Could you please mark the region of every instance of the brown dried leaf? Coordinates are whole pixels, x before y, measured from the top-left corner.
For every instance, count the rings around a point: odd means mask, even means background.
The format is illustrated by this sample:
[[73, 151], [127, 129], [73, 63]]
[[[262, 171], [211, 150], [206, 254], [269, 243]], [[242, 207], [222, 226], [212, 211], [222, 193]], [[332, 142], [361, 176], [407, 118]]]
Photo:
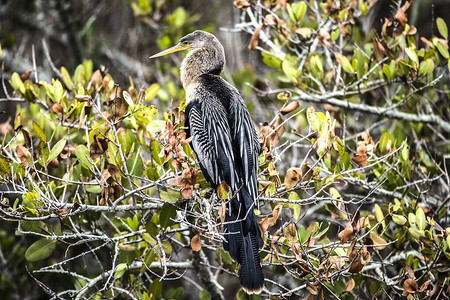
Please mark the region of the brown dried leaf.
[[370, 232], [370, 237], [373, 242], [374, 245], [378, 245], [382, 244], [382, 245], [383, 246], [376, 246], [375, 249], [379, 250], [383, 250], [386, 246], [387, 245], [383, 245], [387, 243], [384, 239], [379, 236], [373, 231]]
[[81, 102], [85, 102], [90, 100], [91, 98], [91, 96], [89, 95], [77, 95], [76, 94], [75, 99]]
[[412, 294], [416, 293], [418, 289], [418, 285], [416, 281], [413, 279], [409, 278], [404, 281], [403, 286], [404, 287], [406, 292], [410, 294]]
[[362, 270], [364, 266], [361, 263], [359, 259], [355, 259], [350, 266], [349, 271], [351, 273], [358, 273]]
[[286, 173], [284, 181], [285, 186], [286, 190], [289, 190], [293, 188], [299, 181], [302, 176], [302, 169], [300, 168], [289, 168]]
[[306, 287], [310, 294], [315, 295], [317, 295], [318, 294], [318, 290], [316, 286], [312, 283], [308, 281], [305, 282], [307, 283]]
[[269, 226], [269, 218], [267, 215], [264, 219], [259, 222], [259, 226], [260, 224], [262, 234], [264, 234], [267, 230], [267, 229]]
[[113, 111], [113, 115], [115, 115], [115, 120], [116, 122], [122, 119], [127, 113], [129, 105], [128, 104], [122, 97], [118, 97], [114, 99]]
[[237, 8], [243, 9], [245, 10], [248, 6], [249, 8], [250, 4], [248, 0], [235, 0], [233, 3], [233, 5]]
[[91, 79], [94, 86], [96, 90], [102, 85], [103, 81], [103, 77], [100, 71], [101, 70], [96, 70], [93, 74]]
[[25, 81], [29, 78], [30, 74], [34, 71], [31, 69], [29, 70], [28, 70], [21, 75], [22, 82], [23, 81]]
[[200, 234], [196, 234], [191, 240], [191, 246], [192, 250], [196, 252], [200, 251], [202, 246], [201, 239], [199, 235]]
[[24, 138], [25, 147], [28, 149], [31, 149], [31, 145], [32, 143], [30, 135], [27, 130], [23, 129], [21, 130]]
[[355, 286], [355, 282], [353, 278], [350, 278], [349, 282], [346, 288], [346, 292], [350, 292], [349, 291], [353, 290], [353, 289]]
[[29, 166], [29, 164], [28, 160], [31, 160], [32, 157], [30, 152], [28, 149], [21, 145], [18, 145], [16, 148], [16, 152], [18, 156], [22, 163], [28, 166]]
[[55, 112], [57, 114], [62, 114], [64, 113], [64, 109], [62, 105], [63, 104], [58, 103], [54, 103], [51, 108], [53, 112]]
[[419, 292], [421, 292], [425, 291], [428, 287], [431, 281], [431, 279], [428, 280], [420, 287]]
[[414, 279], [415, 279], [414, 272], [410, 266], [406, 263], [405, 262], [405, 267], [409, 278]]
[[0, 134], [2, 135], [6, 135], [8, 133], [13, 133], [14, 131], [14, 129], [10, 123], [12, 118], [10, 115], [7, 120], [3, 123], [0, 124]]
[[181, 191], [181, 195], [182, 195], [184, 199], [188, 199], [192, 196], [193, 190], [193, 186], [185, 186]]
[[90, 155], [92, 159], [95, 159], [101, 156], [108, 148], [108, 142], [106, 138], [97, 134], [95, 136], [94, 134], [93, 140], [90, 146]]
[[343, 244], [350, 240], [353, 236], [353, 227], [350, 221], [349, 221], [346, 226], [344, 230], [343, 230], [338, 234], [338, 238], [340, 239], [342, 244]]
[[276, 223], [278, 219], [282, 209], [282, 204], [277, 204], [273, 210], [272, 214], [272, 218], [270, 218], [270, 221], [269, 226], [274, 226]]
[[293, 111], [299, 107], [299, 102], [297, 101], [296, 101], [289, 103], [289, 104], [280, 110], [281, 114], [287, 114]]
[[226, 211], [226, 206], [227, 205], [223, 204], [219, 207], [218, 214], [222, 223], [225, 221]]
[[258, 45], [260, 32], [263, 26], [263, 24], [261, 24], [257, 27], [256, 27], [251, 39], [250, 43], [248, 47], [249, 50], [255, 50]]
[[298, 239], [297, 233], [297, 229], [294, 223], [290, 223], [285, 229], [284, 232], [285, 236], [288, 240], [292, 242], [296, 242]]

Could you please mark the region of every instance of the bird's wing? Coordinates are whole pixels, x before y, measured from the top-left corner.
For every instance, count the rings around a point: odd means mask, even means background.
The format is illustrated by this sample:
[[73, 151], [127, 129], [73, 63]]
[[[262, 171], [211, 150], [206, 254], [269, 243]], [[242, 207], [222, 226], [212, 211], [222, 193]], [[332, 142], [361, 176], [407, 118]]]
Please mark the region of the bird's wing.
[[234, 158], [230, 136], [230, 130], [227, 119], [226, 111], [220, 103], [210, 96], [209, 101], [200, 101], [194, 100], [190, 102], [186, 108], [186, 119], [189, 130], [189, 135], [193, 137], [191, 144], [193, 149], [196, 154], [203, 171], [207, 175], [214, 186], [218, 185], [224, 180], [232, 189], [236, 189]]
[[230, 104], [230, 128], [235, 158], [239, 159], [241, 168], [239, 172], [244, 181], [243, 184], [247, 187], [249, 192], [253, 199], [257, 199], [257, 182], [258, 160], [260, 149], [259, 141], [248, 110], [239, 94], [236, 92]]

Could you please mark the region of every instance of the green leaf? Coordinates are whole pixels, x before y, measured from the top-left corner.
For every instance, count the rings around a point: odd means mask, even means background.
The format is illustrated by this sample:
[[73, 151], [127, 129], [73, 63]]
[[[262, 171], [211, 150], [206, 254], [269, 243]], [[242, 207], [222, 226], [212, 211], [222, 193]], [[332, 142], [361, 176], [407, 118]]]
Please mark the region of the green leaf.
[[440, 42], [442, 41], [438, 41], [436, 45], [437, 48], [439, 52], [444, 58], [449, 59], [449, 53], [445, 46]]
[[55, 248], [55, 243], [57, 243], [53, 240], [44, 238], [39, 240], [34, 243], [26, 250], [25, 255], [26, 260], [32, 262], [43, 260], [51, 255]]
[[384, 132], [380, 138], [378, 147], [382, 153], [386, 152], [387, 148], [387, 145], [389, 141], [389, 133], [385, 132]]
[[440, 34], [446, 39], [448, 39], [448, 30], [447, 26], [445, 22], [442, 18], [438, 17], [436, 20], [437, 27]]
[[11, 167], [11, 161], [10, 161], [4, 157], [0, 155], [0, 175], [5, 176], [5, 175], [9, 175], [12, 172]]
[[123, 91], [123, 97], [124, 99], [130, 107], [134, 107], [134, 103], [130, 95], [127, 91]]
[[75, 150], [75, 154], [80, 162], [85, 165], [86, 168], [90, 169], [92, 164], [89, 162], [88, 158], [90, 155], [89, 149], [84, 145], [78, 145]]
[[142, 237], [149, 245], [153, 246], [158, 243], [157, 242], [149, 233], [145, 232], [146, 233], [142, 233]]
[[392, 219], [396, 224], [401, 225], [405, 225], [407, 221], [406, 217], [405, 217], [401, 215], [393, 214], [392, 217]]
[[337, 40], [337, 39], [340, 35], [340, 29], [338, 28], [334, 30], [331, 34], [331, 38], [333, 42]]
[[363, 0], [359, 0], [359, 8], [361, 12], [361, 15], [364, 16], [368, 13], [369, 9], [369, 5]]
[[304, 1], [302, 1], [300, 2], [292, 3], [291, 8], [292, 8], [292, 12], [296, 19], [297, 23], [300, 23], [303, 19], [306, 13], [307, 9], [307, 7]]
[[162, 281], [159, 279], [154, 279], [151, 285], [150, 286], [149, 291], [152, 296], [153, 296], [152, 299], [157, 299], [161, 298], [162, 286]]
[[160, 198], [166, 202], [174, 204], [175, 203], [178, 201], [178, 198], [171, 195], [166, 192], [160, 192]]
[[383, 72], [389, 80], [390, 78], [391, 80], [392, 75], [391, 71], [388, 65], [386, 64], [384, 64], [383, 67]]
[[131, 156], [126, 162], [128, 172], [133, 175], [138, 176], [142, 176], [143, 172], [143, 162], [141, 157], [139, 152], [134, 152]]
[[336, 52], [335, 55], [335, 57], [338, 62], [342, 67], [345, 72], [352, 74], [354, 74], [354, 70], [352, 66], [346, 56], [345, 56], [341, 54]]
[[412, 61], [414, 62], [415, 66], [417, 66], [419, 62], [418, 59], [418, 57], [416, 53], [413, 49], [409, 48], [405, 48], [405, 51], [407, 55], [411, 60]]
[[409, 228], [408, 229], [408, 230], [412, 237], [416, 238], [414, 239], [419, 239], [419, 237], [424, 236], [424, 231], [422, 230], [420, 230], [416, 228], [411, 227]]
[[172, 219], [176, 219], [176, 207], [170, 204], [167, 203], [163, 205], [162, 209], [161, 207], [160, 218], [160, 225], [162, 228], [166, 228], [169, 226], [173, 225], [174, 223]]
[[121, 278], [127, 269], [127, 264], [125, 263], [121, 263], [117, 265], [116, 268], [114, 276], [114, 278]]
[[317, 132], [319, 131], [319, 121], [317, 117], [316, 113], [313, 107], [308, 107], [307, 112], [307, 120], [309, 124], [311, 127], [311, 129]]
[[74, 86], [74, 85], [69, 74], [67, 70], [63, 65], [61, 68], [61, 70], [62, 78], [65, 85], [68, 89], [72, 91]]
[[416, 228], [417, 227], [416, 216], [416, 215], [410, 212], [408, 215], [408, 220], [410, 227]]
[[416, 222], [419, 230], [424, 230], [426, 226], [426, 217], [424, 212], [422, 208], [418, 207], [416, 211]]
[[160, 88], [159, 84], [155, 83], [154, 83], [146, 90], [145, 95], [145, 100], [146, 102], [150, 101], [156, 97]]
[[421, 62], [419, 68], [419, 74], [427, 75], [431, 75], [433, 73], [435, 65], [432, 59], [428, 59]]
[[10, 82], [12, 87], [17, 91], [18, 89], [22, 95], [25, 94], [26, 90], [25, 91], [25, 86], [23, 82], [20, 77], [20, 75], [16, 72], [14, 72], [11, 77], [11, 78]]
[[297, 80], [296, 73], [297, 75], [297, 70], [293, 65], [292, 63], [286, 60], [285, 59], [282, 63], [282, 70], [283, 72], [291, 82], [295, 83], [299, 82]]
[[64, 139], [62, 139], [56, 143], [51, 150], [48, 157], [47, 162], [52, 160], [56, 158], [61, 153], [64, 148], [66, 144], [66, 140]]
[[206, 290], [201, 290], [199, 293], [199, 299], [202, 300], [211, 300], [211, 296], [210, 293]]
[[32, 124], [34, 131], [36, 135], [41, 141], [46, 142], [47, 142], [47, 138], [42, 128], [34, 121], [33, 120]]

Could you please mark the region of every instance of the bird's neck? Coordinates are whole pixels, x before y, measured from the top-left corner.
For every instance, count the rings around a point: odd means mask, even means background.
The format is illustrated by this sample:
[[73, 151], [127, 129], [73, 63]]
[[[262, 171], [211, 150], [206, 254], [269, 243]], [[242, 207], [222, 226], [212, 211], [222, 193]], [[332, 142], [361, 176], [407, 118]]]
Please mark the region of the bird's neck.
[[181, 79], [183, 86], [185, 90], [192, 84], [197, 82], [198, 77], [204, 74], [209, 74], [220, 75], [223, 69], [225, 62], [225, 58], [224, 51], [222, 45], [219, 43], [212, 48], [201, 48], [193, 50], [187, 54], [182, 63], [181, 68]]

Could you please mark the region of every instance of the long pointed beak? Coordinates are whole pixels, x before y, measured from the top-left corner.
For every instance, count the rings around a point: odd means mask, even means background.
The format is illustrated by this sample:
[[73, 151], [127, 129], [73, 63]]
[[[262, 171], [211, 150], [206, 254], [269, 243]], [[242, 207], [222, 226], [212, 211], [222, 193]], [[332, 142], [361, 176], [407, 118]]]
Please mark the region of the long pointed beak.
[[150, 57], [150, 58], [154, 58], [159, 57], [170, 54], [176, 52], [185, 50], [189, 48], [187, 45], [187, 47], [180, 44], [178, 44], [175, 46], [160, 52], [151, 56]]

